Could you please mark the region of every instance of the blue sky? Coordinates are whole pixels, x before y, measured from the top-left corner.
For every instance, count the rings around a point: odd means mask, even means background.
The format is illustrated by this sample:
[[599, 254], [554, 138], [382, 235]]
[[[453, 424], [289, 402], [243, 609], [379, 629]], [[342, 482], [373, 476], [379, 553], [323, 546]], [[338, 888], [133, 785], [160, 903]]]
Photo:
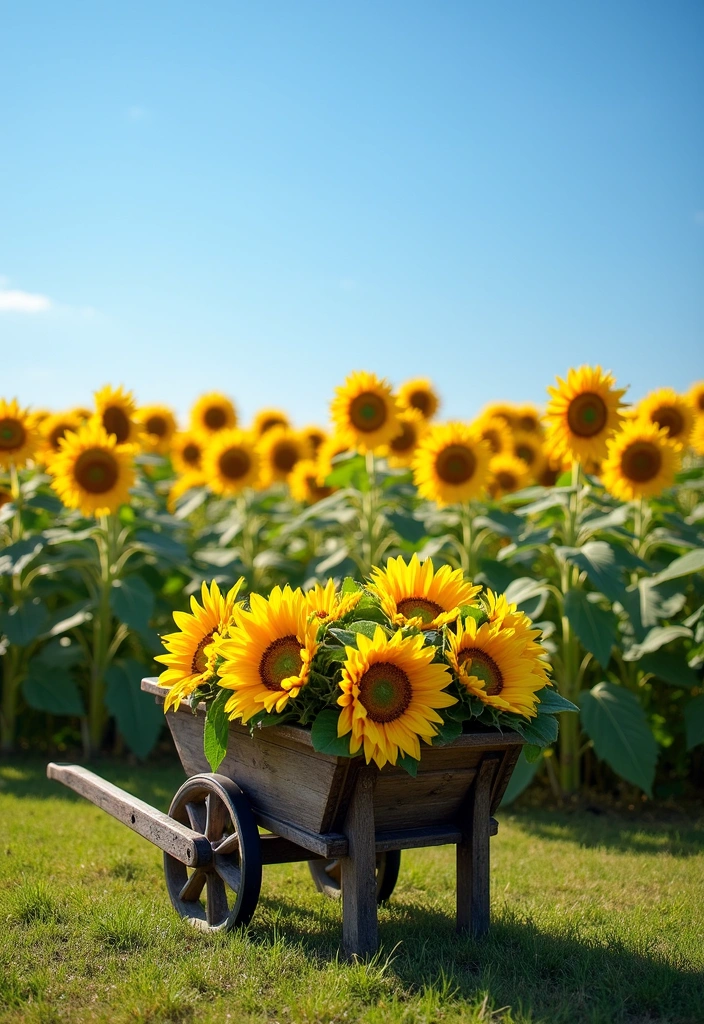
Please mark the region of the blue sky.
[[133, 387], [142, 402], [164, 400], [183, 413], [199, 392], [217, 387], [232, 395], [246, 420], [263, 404], [283, 405], [299, 423], [325, 420], [332, 390], [352, 368], [371, 368], [397, 382], [422, 373], [437, 382], [447, 417], [469, 416], [493, 399], [544, 401], [546, 385], [571, 365], [601, 362], [637, 397], [660, 384], [684, 389], [704, 372], [704, 7], [699, 0], [566, 3], [562, 0], [476, 2], [242, 2], [52, 3], [5, 4], [0, 39], [0, 310], [1, 394], [56, 409], [82, 402], [107, 381]]

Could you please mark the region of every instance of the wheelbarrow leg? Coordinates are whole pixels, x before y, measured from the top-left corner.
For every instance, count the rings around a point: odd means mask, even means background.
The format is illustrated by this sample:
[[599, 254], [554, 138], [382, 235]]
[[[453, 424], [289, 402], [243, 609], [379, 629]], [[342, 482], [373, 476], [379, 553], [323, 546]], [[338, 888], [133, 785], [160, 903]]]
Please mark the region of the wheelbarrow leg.
[[343, 909], [343, 952], [346, 958], [351, 959], [355, 956], [364, 957], [375, 954], [377, 947], [377, 895], [375, 833], [373, 806], [373, 794], [375, 778], [373, 769], [363, 766], [359, 770], [355, 788], [345, 821], [344, 830], [349, 845], [348, 856], [341, 859], [341, 878]]
[[469, 829], [461, 842], [457, 844], [457, 889], [456, 893], [457, 909], [457, 932], [471, 932], [476, 938], [485, 935], [489, 929], [490, 909], [490, 879], [489, 870], [490, 812], [491, 790], [498, 761], [486, 757], [480, 764], [469, 805]]

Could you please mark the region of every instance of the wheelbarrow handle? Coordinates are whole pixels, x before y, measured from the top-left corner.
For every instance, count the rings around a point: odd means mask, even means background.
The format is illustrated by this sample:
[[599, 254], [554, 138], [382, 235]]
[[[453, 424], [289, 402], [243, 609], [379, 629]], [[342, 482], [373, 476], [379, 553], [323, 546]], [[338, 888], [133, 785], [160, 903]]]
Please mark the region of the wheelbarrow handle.
[[206, 837], [88, 770], [78, 765], [52, 763], [47, 764], [47, 777], [61, 783], [98, 806], [180, 862], [190, 867], [202, 867], [208, 864], [212, 857], [211, 845]]

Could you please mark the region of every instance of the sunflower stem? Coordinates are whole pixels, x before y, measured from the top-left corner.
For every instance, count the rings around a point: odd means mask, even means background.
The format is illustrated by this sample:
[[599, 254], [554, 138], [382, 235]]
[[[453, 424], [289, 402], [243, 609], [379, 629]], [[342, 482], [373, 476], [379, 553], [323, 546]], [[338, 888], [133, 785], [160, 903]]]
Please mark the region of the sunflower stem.
[[114, 516], [100, 516], [100, 527], [95, 536], [100, 566], [100, 583], [97, 609], [94, 621], [93, 642], [88, 708], [87, 755], [92, 756], [99, 751], [105, 726], [106, 716], [104, 695], [105, 685], [105, 674], [113, 653], [111, 649], [111, 632], [112, 614], [110, 606], [110, 599], [115, 559], [114, 543], [115, 537]]
[[11, 460], [10, 465], [10, 483], [12, 499], [15, 509], [12, 524], [12, 539], [14, 543], [21, 539], [23, 534], [22, 517], [22, 495], [18, 471], [15, 462]]
[[9, 753], [14, 749], [16, 716], [17, 690], [19, 681], [15, 669], [14, 649], [10, 647], [2, 659], [3, 667], [3, 678], [2, 701], [0, 724], [0, 748], [3, 753]]
[[472, 508], [470, 502], [464, 502], [459, 507], [459, 511], [462, 539], [460, 550], [461, 566], [464, 576], [473, 579], [475, 574], [474, 557], [472, 530]]

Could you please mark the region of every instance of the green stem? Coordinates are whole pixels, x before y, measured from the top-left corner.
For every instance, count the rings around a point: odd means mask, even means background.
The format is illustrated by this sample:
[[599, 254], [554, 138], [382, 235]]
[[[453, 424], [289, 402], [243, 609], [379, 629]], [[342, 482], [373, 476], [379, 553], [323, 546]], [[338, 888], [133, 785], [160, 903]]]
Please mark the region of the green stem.
[[105, 684], [105, 673], [109, 663], [112, 615], [110, 607], [110, 597], [113, 578], [114, 554], [114, 524], [111, 516], [102, 516], [100, 524], [100, 531], [95, 538], [98, 549], [100, 566], [100, 582], [98, 606], [94, 620], [93, 641], [88, 714], [88, 730], [89, 754], [97, 753], [101, 745], [106, 719], [104, 694]]
[[459, 550], [462, 570], [464, 575], [470, 579], [474, 578], [475, 572], [472, 527], [472, 506], [468, 503], [464, 503], [459, 506], [459, 512], [462, 542]]
[[21, 515], [22, 511], [22, 495], [17, 467], [14, 462], [10, 462], [10, 480], [12, 499], [15, 509], [12, 524], [12, 541], [16, 542], [22, 539], [23, 532], [22, 519]]
[[12, 751], [14, 747], [17, 698], [17, 692], [19, 680], [16, 676], [14, 661], [14, 652], [11, 646], [3, 658], [3, 675], [2, 708], [0, 723], [0, 748], [4, 754]]
[[376, 534], [376, 523], [379, 501], [379, 490], [377, 482], [375, 457], [373, 451], [368, 451], [365, 457], [367, 474], [369, 485], [368, 491], [361, 496], [361, 523], [363, 562], [363, 575], [368, 576], [377, 559]]

